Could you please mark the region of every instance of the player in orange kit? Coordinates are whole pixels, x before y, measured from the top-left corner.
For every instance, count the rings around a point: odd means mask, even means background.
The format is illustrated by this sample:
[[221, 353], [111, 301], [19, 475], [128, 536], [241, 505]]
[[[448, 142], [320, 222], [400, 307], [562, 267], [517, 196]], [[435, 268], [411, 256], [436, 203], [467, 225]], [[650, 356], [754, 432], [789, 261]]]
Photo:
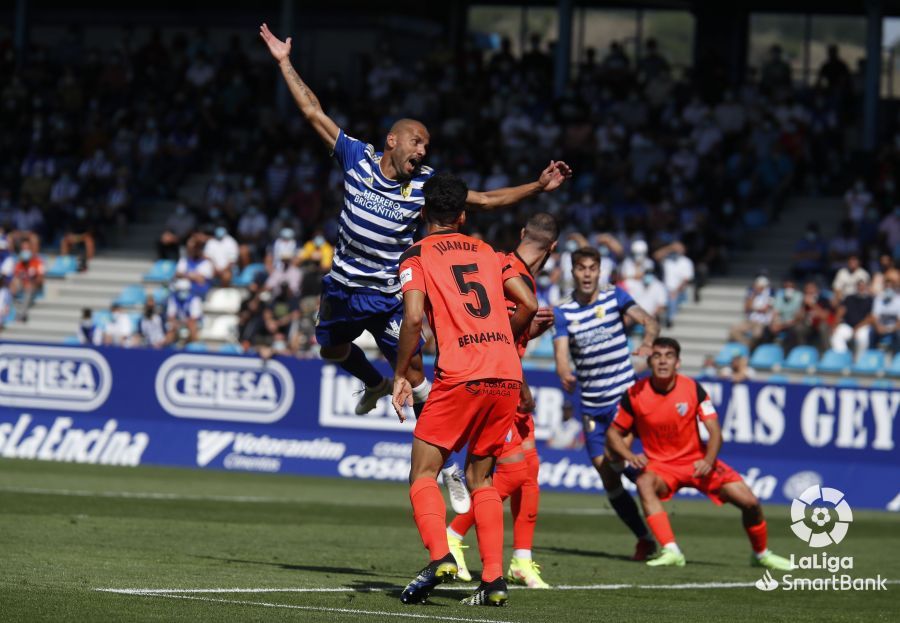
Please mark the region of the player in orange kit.
[[[513, 556], [505, 578], [511, 582], [534, 588], [550, 588], [540, 575], [540, 568], [533, 560], [531, 551], [539, 503], [539, 459], [535, 445], [533, 413], [535, 400], [524, 380], [514, 427], [498, 461], [493, 480], [502, 499], [510, 497], [513, 520]], [[530, 218], [521, 232], [521, 240], [515, 251], [508, 254], [498, 254], [502, 261], [507, 262], [518, 272], [536, 296], [535, 274], [541, 270], [556, 247], [559, 229], [556, 219], [548, 213], [536, 213]], [[458, 578], [468, 582], [471, 578], [465, 563], [463, 539], [474, 521], [471, 511], [454, 518], [447, 530], [448, 544], [459, 565]], [[523, 357], [529, 340], [540, 335], [553, 324], [553, 308], [539, 309], [530, 327], [517, 342], [519, 356]], [[516, 309], [513, 301], [507, 301], [510, 314]]]
[[[505, 605], [509, 596], [502, 572], [503, 506], [490, 475], [514, 421], [522, 380], [522, 372], [515, 341], [528, 327], [537, 310], [536, 298], [518, 273], [502, 262], [487, 243], [458, 233], [465, 220], [466, 184], [453, 175], [437, 174], [425, 182], [423, 215], [429, 234], [401, 255], [399, 277], [403, 293], [404, 315], [400, 331], [393, 403], [402, 422], [403, 408], [413, 394], [407, 375], [426, 315], [436, 339], [435, 383], [415, 427], [411, 459], [410, 494], [416, 525], [432, 560], [406, 587], [400, 597], [402, 603], [423, 603], [436, 585], [455, 576], [459, 568], [447, 544], [444, 500], [435, 479], [450, 453], [467, 446], [466, 472], [483, 566], [481, 585], [463, 603], [469, 605]], [[507, 314], [506, 298], [517, 304], [512, 317]]]
[[[737, 472], [717, 457], [722, 444], [722, 435], [714, 406], [702, 386], [691, 378], [677, 374], [680, 364], [680, 345], [675, 339], [662, 337], [654, 340], [648, 362], [652, 375], [629, 388], [623, 396], [616, 416], [607, 432], [606, 444], [609, 450], [643, 471], [636, 482], [647, 523], [662, 548], [660, 555], [646, 562], [648, 566], [685, 566], [685, 558], [677, 544], [662, 502], [669, 499], [682, 487], [693, 487], [704, 493], [717, 505], [727, 502], [741, 509], [744, 527], [753, 549], [752, 564], [778, 570], [791, 570], [790, 561], [771, 552], [767, 547], [767, 527], [759, 501]], [[641, 441], [645, 454], [634, 455], [623, 437], [632, 430]], [[710, 434], [705, 444], [699, 434], [698, 418]]]

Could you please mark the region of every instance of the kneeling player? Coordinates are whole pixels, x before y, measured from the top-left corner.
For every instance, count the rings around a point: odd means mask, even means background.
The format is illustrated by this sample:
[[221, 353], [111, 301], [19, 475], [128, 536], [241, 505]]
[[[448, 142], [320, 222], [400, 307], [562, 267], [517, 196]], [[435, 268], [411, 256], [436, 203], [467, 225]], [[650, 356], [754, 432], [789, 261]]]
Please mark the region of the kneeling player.
[[[466, 472], [483, 566], [481, 586], [462, 603], [469, 605], [505, 605], [509, 595], [502, 574], [503, 506], [490, 476], [514, 419], [523, 375], [514, 340], [526, 330], [538, 307], [534, 295], [511, 266], [502, 264], [488, 244], [457, 232], [465, 217], [466, 185], [458, 178], [438, 173], [424, 184], [425, 205], [422, 212], [430, 233], [401, 256], [399, 275], [403, 293], [404, 315], [400, 332], [393, 403], [402, 421], [402, 409], [413, 393], [406, 373], [419, 341], [423, 318], [426, 314], [438, 345], [439, 356], [435, 362], [435, 383], [415, 427], [411, 459], [410, 494], [415, 522], [432, 561], [405, 588], [400, 597], [402, 603], [422, 603], [439, 583], [454, 578], [459, 568], [447, 544], [444, 500], [435, 480], [448, 455], [467, 446]], [[516, 301], [516, 311], [510, 319], [507, 313], [504, 296]]]
[[[680, 345], [675, 339], [658, 337], [653, 343], [649, 363], [651, 377], [641, 380], [627, 391], [622, 398], [617, 415], [607, 433], [607, 448], [643, 471], [636, 483], [647, 522], [657, 540], [663, 548], [659, 556], [648, 561], [648, 566], [685, 566], [685, 558], [675, 541], [668, 516], [661, 504], [682, 487], [693, 487], [704, 493], [717, 505], [728, 502], [741, 509], [744, 527], [753, 549], [752, 564], [779, 570], [789, 570], [791, 566], [788, 560], [773, 553], [767, 548], [767, 527], [759, 501], [735, 470], [717, 458], [723, 440], [715, 409], [701, 385], [692, 379], [678, 374], [680, 363]], [[623, 436], [632, 431], [641, 439], [645, 454], [635, 455], [630, 450]], [[699, 436], [698, 417], [709, 433], [709, 441], [705, 445]]]

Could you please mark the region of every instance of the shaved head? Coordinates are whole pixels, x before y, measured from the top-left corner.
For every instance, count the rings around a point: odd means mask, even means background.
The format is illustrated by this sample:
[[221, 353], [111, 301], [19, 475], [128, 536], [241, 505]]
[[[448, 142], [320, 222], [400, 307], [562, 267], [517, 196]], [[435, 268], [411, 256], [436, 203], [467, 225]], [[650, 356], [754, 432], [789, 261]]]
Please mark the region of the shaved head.
[[417, 120], [409, 118], [403, 118], [394, 122], [388, 133], [391, 134], [398, 134], [409, 131], [415, 131], [417, 130], [427, 136], [429, 134], [424, 124]]

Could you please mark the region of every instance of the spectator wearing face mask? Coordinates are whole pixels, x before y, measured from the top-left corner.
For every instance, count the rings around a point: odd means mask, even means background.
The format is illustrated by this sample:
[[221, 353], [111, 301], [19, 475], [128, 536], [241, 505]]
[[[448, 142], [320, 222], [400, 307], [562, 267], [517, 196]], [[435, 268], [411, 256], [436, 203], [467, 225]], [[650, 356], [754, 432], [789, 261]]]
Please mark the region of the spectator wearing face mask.
[[871, 332], [873, 301], [867, 280], [860, 280], [854, 284], [855, 292], [849, 295], [844, 296], [836, 312], [835, 327], [831, 336], [831, 348], [837, 352], [848, 352], [849, 344], [852, 340], [854, 347], [854, 354], [857, 359], [869, 347]]
[[668, 298], [666, 289], [662, 282], [652, 273], [645, 273], [642, 268], [638, 268], [638, 272], [631, 278], [624, 280], [623, 287], [631, 296], [637, 305], [659, 321], [663, 319], [668, 303]]
[[37, 254], [33, 252], [31, 242], [27, 239], [22, 241], [17, 263], [14, 267], [10, 291], [14, 297], [21, 296], [17, 311], [17, 319], [21, 322], [27, 322], [29, 309], [33, 306], [35, 297], [43, 289], [45, 268], [43, 260]]
[[686, 254], [686, 250], [683, 244], [676, 241], [660, 248], [654, 254], [654, 259], [661, 264], [664, 284], [668, 292], [667, 326], [671, 327], [674, 322], [679, 307], [687, 298], [687, 288], [693, 283], [695, 275], [694, 263]]
[[265, 214], [261, 212], [256, 205], [250, 205], [238, 221], [237, 228], [237, 237], [240, 247], [241, 264], [245, 266], [257, 258], [262, 259], [265, 249], [266, 236], [268, 227], [268, 220]]
[[297, 265], [295, 261], [295, 254], [288, 248], [281, 248], [280, 251], [281, 256], [273, 263], [267, 279], [264, 286], [265, 290], [276, 291], [281, 287], [287, 286], [292, 295], [299, 295], [301, 291], [301, 286], [303, 279], [303, 274], [301, 270]]
[[114, 303], [111, 307], [111, 319], [104, 328], [103, 333], [103, 341], [106, 346], [131, 347], [134, 337], [134, 325], [128, 314], [122, 309], [121, 305]]
[[197, 340], [200, 324], [203, 318], [203, 306], [201, 297], [194, 293], [192, 289], [192, 284], [187, 278], [179, 278], [175, 282], [172, 294], [168, 297], [166, 314], [168, 329], [165, 341], [166, 345], [175, 343], [182, 336], [186, 342], [192, 342]]
[[327, 273], [331, 268], [334, 252], [334, 247], [326, 240], [322, 231], [318, 230], [309, 241], [308, 240], [298, 254], [298, 262], [302, 265], [309, 263], [317, 264], [322, 273]]
[[859, 223], [863, 219], [867, 209], [873, 200], [873, 196], [868, 190], [864, 179], [860, 177], [855, 182], [853, 186], [844, 194], [844, 201], [847, 211], [847, 215], [850, 220], [855, 223]]
[[197, 219], [184, 203], [178, 203], [173, 212], [167, 219], [164, 226], [164, 230], [157, 243], [157, 251], [159, 259], [178, 259], [179, 247], [184, 244], [188, 236], [197, 227]]
[[655, 268], [654, 260], [648, 256], [649, 248], [645, 240], [637, 239], [632, 242], [630, 248], [631, 254], [622, 262], [620, 273], [623, 279], [630, 279], [635, 278], [638, 272], [645, 274], [654, 272]]
[[213, 230], [213, 237], [207, 240], [204, 246], [203, 254], [212, 264], [214, 277], [222, 287], [228, 287], [231, 283], [235, 266], [239, 258], [239, 247], [237, 242], [228, 232], [224, 224], [220, 222]]
[[155, 301], [149, 297], [144, 306], [144, 309], [138, 325], [138, 332], [141, 340], [144, 345], [154, 348], [162, 348], [166, 343], [166, 332], [163, 319], [157, 308]]
[[772, 318], [763, 335], [763, 342], [770, 342], [789, 335], [797, 321], [797, 317], [802, 301], [802, 297], [796, 289], [794, 280], [787, 278], [783, 282], [783, 287], [775, 294], [772, 306]]
[[192, 293], [203, 299], [211, 287], [214, 274], [214, 268], [212, 262], [203, 255], [203, 245], [199, 238], [194, 237], [188, 240], [187, 249], [187, 255], [179, 260], [176, 266], [175, 278], [188, 280], [191, 285]]
[[755, 279], [745, 298], [744, 306], [745, 320], [731, 328], [729, 340], [749, 345], [751, 350], [762, 341], [765, 330], [772, 323], [773, 313], [772, 306], [773, 302], [769, 279], [761, 275]]
[[295, 235], [295, 231], [289, 227], [284, 227], [278, 233], [277, 237], [267, 251], [265, 263], [267, 270], [271, 273], [276, 267], [276, 263], [281, 262], [286, 257], [290, 257], [292, 262], [297, 256], [297, 245]]
[[872, 327], [870, 344], [873, 348], [885, 343], [890, 351], [894, 353], [900, 350], [900, 288], [900, 271], [894, 269], [884, 275], [884, 290], [879, 294], [875, 296], [872, 306], [872, 312], [869, 319]]
[[93, 317], [93, 311], [89, 308], [83, 308], [78, 330], [78, 335], [79, 343], [87, 345], [98, 346], [102, 344], [103, 340], [103, 330], [98, 326]]

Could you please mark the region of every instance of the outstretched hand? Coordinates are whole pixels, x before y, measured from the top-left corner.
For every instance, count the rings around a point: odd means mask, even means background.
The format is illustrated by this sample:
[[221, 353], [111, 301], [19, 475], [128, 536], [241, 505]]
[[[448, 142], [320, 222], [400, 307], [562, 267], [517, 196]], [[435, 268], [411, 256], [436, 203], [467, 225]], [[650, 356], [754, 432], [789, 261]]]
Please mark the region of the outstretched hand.
[[260, 36], [267, 45], [271, 54], [276, 61], [280, 62], [288, 58], [291, 50], [291, 36], [284, 41], [279, 40], [269, 29], [267, 24], [263, 23], [260, 28]]
[[404, 406], [412, 404], [412, 388], [410, 383], [405, 377], [397, 376], [394, 380], [392, 396], [392, 403], [399, 419], [401, 423], [406, 420], [406, 416], [403, 411]]
[[548, 166], [542, 172], [539, 178], [539, 183], [545, 192], [550, 192], [561, 186], [563, 182], [572, 177], [573, 174], [571, 169], [564, 161], [555, 161], [551, 160]]

